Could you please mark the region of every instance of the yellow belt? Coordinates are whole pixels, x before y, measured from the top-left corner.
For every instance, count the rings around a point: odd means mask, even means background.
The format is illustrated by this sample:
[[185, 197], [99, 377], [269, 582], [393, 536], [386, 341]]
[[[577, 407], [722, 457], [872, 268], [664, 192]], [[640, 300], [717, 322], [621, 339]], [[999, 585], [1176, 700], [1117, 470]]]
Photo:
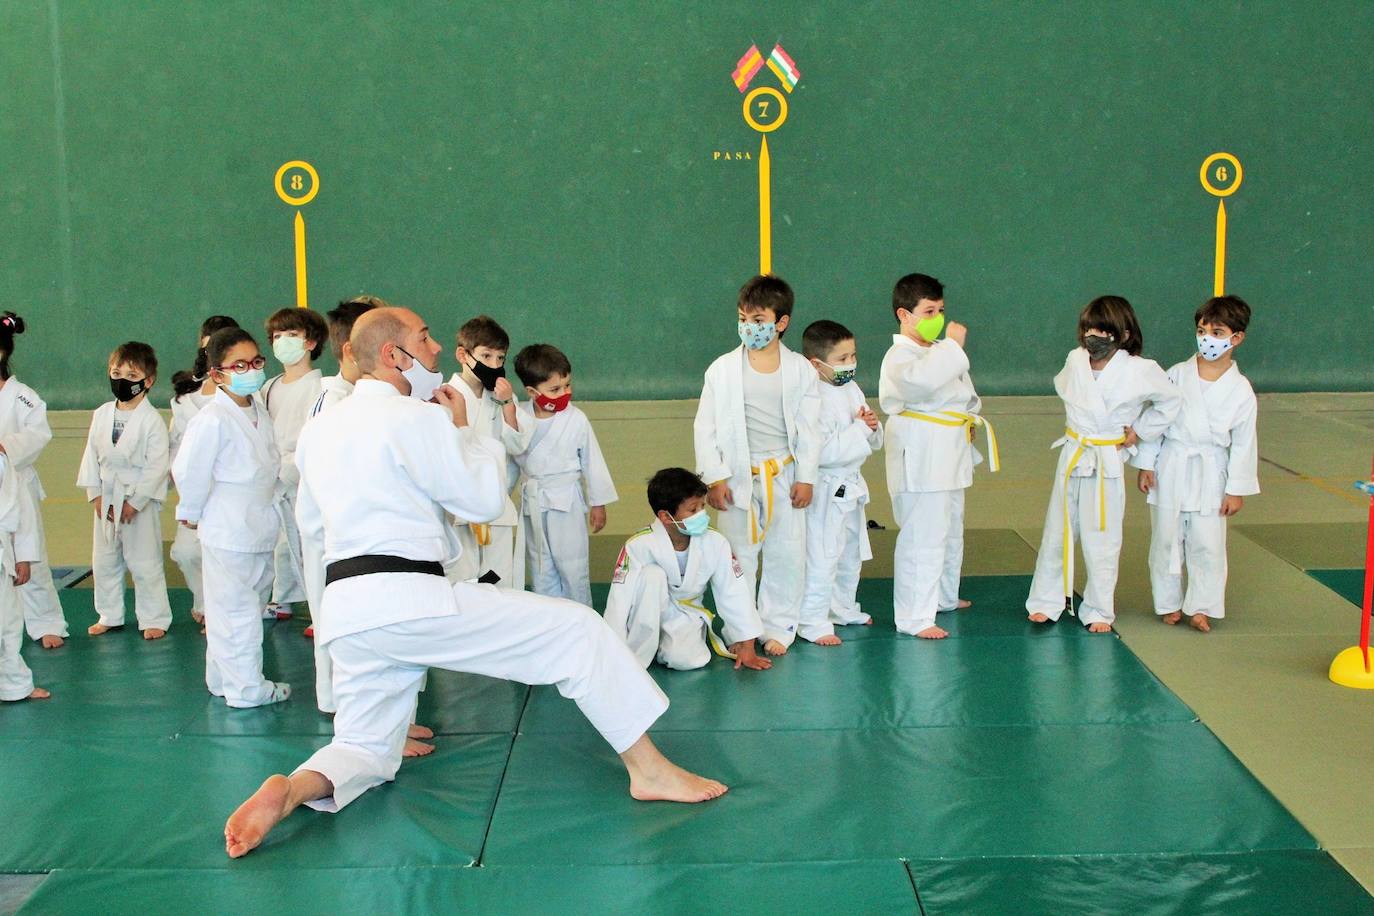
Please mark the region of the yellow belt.
[[489, 545], [491, 541], [491, 528], [490, 524], [469, 523], [469, 527], [479, 545], [484, 547]]
[[751, 543], [756, 544], [760, 543], [770, 526], [774, 507], [773, 482], [781, 473], [783, 468], [793, 463], [793, 457], [789, 456], [783, 460], [769, 459], [763, 462], [757, 467], [750, 467], [753, 475], [762, 475], [766, 514], [763, 531], [759, 531], [758, 520], [754, 511], [752, 497], [750, 499], [750, 511]]
[[[1088, 448], [1117, 447], [1125, 442], [1125, 434], [1112, 438], [1090, 438], [1083, 436], [1070, 428], [1066, 428], [1064, 436], [1078, 444], [1066, 467], [1063, 496], [1063, 550], [1064, 592], [1067, 599], [1071, 599], [1073, 592], [1073, 540], [1070, 518], [1069, 482], [1074, 470]], [[1105, 531], [1106, 521], [1104, 462], [1099, 454], [1096, 464], [1096, 473], [1098, 489], [1099, 529]]]
[[718, 656], [732, 660], [736, 659], [737, 655], [728, 649], [722, 639], [714, 630], [715, 615], [695, 600], [683, 599], [679, 602], [690, 607], [704, 615], [707, 625], [707, 637], [711, 648]]
[[993, 426], [984, 417], [957, 411], [941, 411], [930, 413], [914, 411], [901, 411], [900, 416], [948, 427], [962, 427], [966, 429], [971, 442], [975, 427], [982, 427], [985, 431], [989, 453], [989, 468], [994, 473], [1000, 471], [1000, 455]]

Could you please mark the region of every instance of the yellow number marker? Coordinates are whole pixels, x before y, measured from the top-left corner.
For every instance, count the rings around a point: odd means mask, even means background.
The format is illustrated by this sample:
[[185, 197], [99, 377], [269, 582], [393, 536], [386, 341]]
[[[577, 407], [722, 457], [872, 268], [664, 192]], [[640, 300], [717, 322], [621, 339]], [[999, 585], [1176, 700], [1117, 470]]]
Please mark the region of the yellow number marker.
[[[1217, 152], [1204, 159], [1200, 171], [1200, 180], [1206, 192], [1218, 198], [1216, 225], [1214, 273], [1214, 296], [1224, 296], [1227, 217], [1224, 200], [1238, 189], [1243, 179], [1243, 170], [1237, 158], [1229, 153]], [[1213, 178], [1222, 183], [1230, 182], [1223, 189], [1212, 183]]]
[[[788, 106], [785, 96], [778, 90], [764, 85], [751, 91], [745, 97], [743, 103], [743, 117], [749, 126], [761, 134], [761, 143], [758, 161], [760, 274], [771, 274], [771, 164], [766, 135], [781, 126], [787, 118]], [[771, 108], [775, 111], [772, 119], [766, 122], [759, 121], [756, 117], [767, 117]]]
[[[318, 192], [320, 185], [318, 173], [309, 163], [299, 160], [285, 162], [277, 171], [274, 178], [274, 189], [281, 200], [294, 207], [300, 208], [312, 201]], [[301, 211], [297, 209], [294, 220], [294, 234], [296, 285], [296, 303], [298, 308], [308, 308], [308, 295], [305, 222]], [[307, 174], [311, 181], [310, 189], [301, 195], [288, 194], [283, 187], [283, 177], [291, 170], [298, 170], [290, 178], [289, 186], [292, 191], [301, 191], [304, 182], [300, 172]]]

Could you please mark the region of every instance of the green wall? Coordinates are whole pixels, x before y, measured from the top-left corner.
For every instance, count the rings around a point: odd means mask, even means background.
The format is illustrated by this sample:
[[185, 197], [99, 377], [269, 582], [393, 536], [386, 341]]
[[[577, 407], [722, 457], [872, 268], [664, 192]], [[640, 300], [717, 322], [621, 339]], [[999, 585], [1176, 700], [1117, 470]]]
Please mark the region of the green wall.
[[581, 398], [693, 397], [709, 359], [734, 344], [734, 292], [757, 267], [756, 161], [715, 161], [715, 150], [758, 150], [728, 74], [752, 40], [766, 53], [779, 37], [803, 72], [786, 125], [772, 135], [775, 269], [798, 290], [797, 330], [820, 316], [844, 321], [859, 333], [862, 382], [871, 393], [891, 325], [891, 282], [917, 268], [945, 280], [950, 315], [969, 323], [974, 380], [985, 393], [1045, 393], [1072, 340], [1076, 310], [1096, 293], [1125, 294], [1142, 313], [1148, 353], [1168, 364], [1191, 351], [1191, 310], [1210, 294], [1215, 203], [1197, 183], [1200, 161], [1216, 149], [1235, 153], [1245, 166], [1245, 184], [1230, 201], [1229, 290], [1250, 299], [1257, 317], [1240, 359], [1260, 389], [1374, 389], [1374, 224], [1369, 201], [1374, 5], [1366, 3], [977, 3], [688, 4], [297, 2], [7, 0], [0, 4], [0, 285], [31, 328], [17, 343], [16, 370], [56, 407], [88, 407], [108, 397], [102, 370], [108, 350], [127, 337], [153, 342], [169, 370], [188, 363], [201, 317], [226, 311], [257, 330], [270, 310], [294, 303], [291, 210], [273, 194], [271, 176], [284, 160], [307, 159], [321, 172], [322, 192], [306, 209], [313, 305], [368, 291], [418, 308], [449, 346], [458, 323], [479, 311], [494, 314], [520, 344], [548, 339], [570, 353]]

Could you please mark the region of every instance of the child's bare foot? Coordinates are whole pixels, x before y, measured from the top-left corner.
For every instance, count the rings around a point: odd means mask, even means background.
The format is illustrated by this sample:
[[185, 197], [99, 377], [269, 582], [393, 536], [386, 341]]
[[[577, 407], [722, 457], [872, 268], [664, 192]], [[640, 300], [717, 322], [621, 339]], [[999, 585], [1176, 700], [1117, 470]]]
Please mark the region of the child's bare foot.
[[1041, 624], [1050, 622], [1049, 618], [1044, 613], [1038, 612], [1033, 612], [1028, 615], [1028, 620], [1033, 623]]
[[1174, 612], [1160, 616], [1160, 619], [1164, 624], [1172, 626], [1180, 622], [1182, 618], [1182, 611], [1174, 611]]
[[869, 619], [865, 620], [863, 623], [864, 626], [871, 626], [875, 623], [871, 616]]
[[95, 636], [101, 635], [109, 631], [114, 628], [98, 623], [97, 623], [88, 627], [88, 635]]
[[225, 845], [227, 854], [232, 858], [242, 857], [260, 844], [265, 837], [289, 811], [290, 780], [285, 775], [277, 774], [268, 778], [257, 791], [230, 816], [225, 827]]
[[705, 778], [689, 772], [662, 757], [655, 765], [642, 769], [637, 768], [631, 769], [630, 793], [633, 799], [644, 801], [668, 801], [686, 803], [700, 803], [720, 797], [728, 791], [728, 787], [718, 781]]
[[203, 612], [194, 609], [190, 612], [194, 622], [198, 624], [203, 624], [205, 619]]
[[205, 634], [206, 636], [207, 628], [204, 626], [202, 626], [200, 630], [200, 635], [204, 636]]
[[918, 638], [934, 640], [943, 639], [948, 636], [947, 631], [938, 626], [933, 626], [920, 630], [915, 634]]
[[826, 646], [838, 646], [842, 644], [842, 640], [836, 635], [832, 634], [818, 638], [814, 642], [815, 645]]
[[42, 636], [40, 642], [43, 649], [51, 649], [58, 648], [64, 645], [64, 641], [63, 637], [51, 634]]
[[435, 746], [431, 744], [427, 744], [412, 738], [407, 737], [403, 751], [403, 757], [408, 758], [421, 757], [426, 756], [434, 752]]
[[763, 647], [765, 652], [771, 656], [781, 656], [787, 654], [788, 647], [776, 640], [769, 639], [765, 642]]
[[1189, 625], [1194, 629], [1204, 633], [1210, 632], [1210, 624], [1206, 615], [1201, 613], [1191, 615]]
[[41, 687], [35, 687], [33, 691], [29, 695], [27, 699], [39, 700], [51, 698], [51, 692]]
[[972, 606], [972, 601], [965, 599], [958, 599], [956, 606], [957, 610], [963, 610]]
[[1089, 624], [1087, 628], [1090, 633], [1110, 633], [1112, 629], [1111, 625], [1104, 622], [1096, 622]]
[[433, 730], [417, 723], [413, 723], [409, 726], [407, 734], [408, 738], [417, 739], [431, 739], [435, 736]]
[[143, 638], [146, 640], [156, 640], [165, 637], [166, 633], [165, 629], [155, 628], [149, 628], [143, 631]]

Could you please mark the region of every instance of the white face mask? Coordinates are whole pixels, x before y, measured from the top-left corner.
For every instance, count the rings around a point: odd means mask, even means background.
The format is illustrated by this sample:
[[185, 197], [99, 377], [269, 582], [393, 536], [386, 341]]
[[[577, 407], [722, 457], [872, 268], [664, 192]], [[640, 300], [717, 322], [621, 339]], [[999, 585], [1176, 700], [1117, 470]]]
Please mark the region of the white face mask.
[[412, 359], [412, 366], [400, 371], [402, 375], [411, 385], [410, 397], [426, 402], [432, 399], [435, 391], [443, 381], [443, 377], [439, 372], [428, 369], [416, 358], [398, 345], [397, 349]]
[[1208, 335], [1202, 335], [1197, 338], [1198, 349], [1201, 356], [1208, 361], [1215, 361], [1232, 348], [1231, 338], [1221, 338]]
[[300, 362], [306, 355], [305, 341], [301, 337], [282, 336], [275, 339], [272, 344], [274, 356], [285, 366], [291, 366]]

